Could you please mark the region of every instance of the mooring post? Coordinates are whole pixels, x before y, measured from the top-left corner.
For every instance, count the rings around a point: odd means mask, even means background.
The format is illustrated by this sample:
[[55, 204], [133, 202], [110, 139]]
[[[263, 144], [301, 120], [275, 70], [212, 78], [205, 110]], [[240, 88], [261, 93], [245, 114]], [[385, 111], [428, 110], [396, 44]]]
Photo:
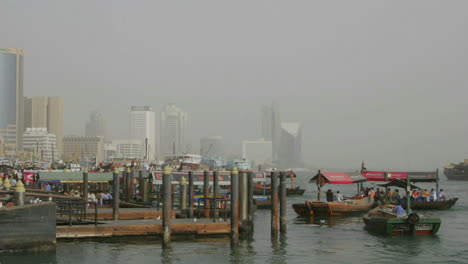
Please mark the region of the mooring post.
[[132, 200], [133, 193], [132, 188], [133, 179], [134, 175], [134, 170], [129, 168], [127, 168], [127, 182], [126, 187], [127, 185], [126, 196], [126, 201], [129, 202]]
[[278, 172], [274, 170], [271, 174], [271, 202], [272, 206], [271, 211], [271, 231], [272, 237], [276, 237], [278, 235], [279, 227], [279, 210], [278, 205], [279, 207], [278, 200]]
[[[287, 195], [286, 191], [286, 173], [284, 172], [280, 172], [280, 192], [279, 190], [280, 198], [280, 232], [282, 233], [286, 232], [287, 227], [286, 206], [286, 199]], [[291, 172], [290, 176], [293, 177], [293, 175]]]
[[143, 171], [141, 170], [139, 170], [139, 179], [138, 183], [139, 187], [138, 191], [141, 198], [142, 203], [145, 203], [144, 196], [144, 189], [145, 191], [144, 185], [144, 181], [145, 181], [143, 177]]
[[24, 185], [20, 179], [19, 179], [16, 186], [15, 193], [15, 205], [18, 206], [23, 206], [24, 204], [25, 194], [25, 190]]
[[171, 233], [171, 226], [172, 204], [172, 195], [171, 191], [172, 179], [171, 171], [170, 167], [166, 166], [163, 171], [163, 221], [162, 225], [163, 231], [163, 243], [166, 244], [170, 243]]
[[127, 168], [124, 168], [123, 172], [122, 170], [122, 178], [123, 182], [122, 183], [122, 189], [123, 199], [126, 200], [127, 198], [127, 192], [128, 186], [127, 188], [128, 178], [129, 176], [127, 172]]
[[213, 188], [214, 206], [214, 219], [219, 219], [219, 209], [220, 202], [216, 199], [219, 198], [219, 180], [218, 171], [216, 170], [214, 171], [213, 172]]
[[240, 224], [244, 226], [246, 220], [248, 220], [248, 202], [247, 200], [248, 196], [248, 192], [247, 194], [248, 189], [247, 182], [248, 184], [247, 177], [247, 173], [244, 171], [240, 171], [239, 174], [239, 206]]
[[189, 218], [193, 218], [194, 216], [194, 186], [193, 171], [189, 171], [188, 174], [189, 181], [188, 196], [188, 214]]
[[210, 190], [209, 185], [209, 171], [205, 170], [204, 173], [204, 216], [205, 218], [209, 218], [210, 216], [210, 209], [209, 194]]
[[238, 199], [239, 195], [238, 191], [239, 191], [238, 185], [239, 183], [238, 176], [239, 176], [237, 168], [234, 168], [232, 172], [231, 173], [231, 234], [233, 238], [237, 238], [238, 237], [239, 227], [239, 220], [238, 216], [239, 208], [239, 203]]
[[180, 182], [180, 209], [183, 214], [186, 215], [187, 203], [187, 184], [188, 184], [186, 179], [183, 175]]
[[85, 217], [87, 212], [88, 194], [88, 171], [86, 168], [83, 172], [83, 177], [82, 196], [85, 202], [84, 211], [84, 212]]
[[119, 215], [120, 193], [120, 173], [118, 169], [116, 167], [113, 173], [113, 220], [117, 220], [119, 219]]
[[254, 177], [254, 173], [251, 171], [249, 171], [248, 174], [248, 200], [248, 217], [251, 224], [253, 227], [254, 215], [254, 201], [253, 197], [254, 193], [254, 183], [253, 179]]

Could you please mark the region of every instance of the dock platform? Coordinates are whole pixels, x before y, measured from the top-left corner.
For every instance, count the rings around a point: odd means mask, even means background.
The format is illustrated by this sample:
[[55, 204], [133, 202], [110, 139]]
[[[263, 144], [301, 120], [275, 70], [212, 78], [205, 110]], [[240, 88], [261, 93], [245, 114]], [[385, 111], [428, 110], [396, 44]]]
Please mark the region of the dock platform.
[[[84, 238], [98, 238], [122, 236], [137, 236], [158, 235], [162, 235], [162, 220], [150, 219], [152, 220], [127, 220], [105, 221], [99, 221], [98, 225], [91, 224], [85, 225], [59, 226], [56, 227], [56, 235], [57, 239]], [[198, 219], [195, 221], [192, 219], [173, 219], [171, 222], [172, 235], [213, 235], [230, 234], [230, 221], [214, 222], [210, 219]]]

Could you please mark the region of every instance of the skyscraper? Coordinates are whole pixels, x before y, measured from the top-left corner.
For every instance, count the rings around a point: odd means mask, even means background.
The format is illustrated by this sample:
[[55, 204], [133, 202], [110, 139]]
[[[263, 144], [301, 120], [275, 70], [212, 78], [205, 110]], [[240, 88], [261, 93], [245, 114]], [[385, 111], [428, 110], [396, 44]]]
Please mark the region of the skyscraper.
[[187, 114], [183, 110], [178, 108], [175, 104], [171, 103], [164, 106], [161, 112], [161, 154], [163, 159], [165, 155], [176, 154], [180, 154], [185, 152], [185, 131], [187, 119]]
[[22, 150], [23, 117], [23, 57], [24, 53], [22, 49], [14, 48], [0, 48], [0, 127], [0, 134], [6, 133], [14, 127], [16, 131], [16, 140], [14, 148], [17, 150]]
[[142, 140], [143, 144], [143, 148], [145, 151], [145, 155], [146, 159], [153, 160], [155, 156], [155, 149], [156, 151], [155, 142], [155, 114], [151, 106], [132, 106], [130, 114], [130, 135], [131, 139], [138, 139]]
[[291, 167], [300, 166], [302, 163], [302, 128], [300, 123], [294, 122], [289, 123], [281, 123], [281, 142], [279, 150], [279, 165], [286, 167]]
[[24, 97], [24, 129], [29, 128], [46, 128], [48, 133], [54, 134], [57, 139], [57, 149], [60, 154], [63, 150], [64, 120], [64, 104], [63, 97], [52, 97], [39, 96], [35, 97]]
[[269, 106], [265, 106], [267, 105], [262, 106], [261, 111], [260, 137], [265, 139], [267, 141], [271, 141], [272, 145], [272, 157], [273, 161], [277, 161], [279, 158], [279, 149], [281, 142], [281, 122], [279, 112], [279, 107], [278, 103], [274, 102]]
[[102, 136], [105, 140], [106, 136], [106, 123], [101, 113], [96, 111], [94, 111], [90, 114], [90, 118], [89, 120], [86, 124], [85, 131], [85, 136]]

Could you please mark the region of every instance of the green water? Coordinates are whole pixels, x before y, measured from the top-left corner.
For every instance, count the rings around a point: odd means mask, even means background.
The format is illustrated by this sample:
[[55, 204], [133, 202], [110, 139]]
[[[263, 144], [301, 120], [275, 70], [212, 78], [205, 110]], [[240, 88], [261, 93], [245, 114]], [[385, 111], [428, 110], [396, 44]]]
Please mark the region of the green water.
[[[55, 252], [36, 254], [18, 254], [0, 255], [0, 263], [100, 263], [207, 263], [366, 263], [456, 263], [468, 263], [468, 227], [466, 223], [468, 218], [468, 182], [442, 181], [441, 185], [450, 197], [461, 198], [451, 210], [443, 211], [427, 211], [422, 214], [438, 216], [442, 219], [442, 227], [438, 234], [433, 236], [403, 237], [385, 237], [372, 235], [365, 231], [361, 217], [341, 217], [324, 220], [297, 218], [292, 208], [288, 206], [288, 233], [277, 241], [272, 241], [270, 237], [270, 214], [268, 210], [257, 210], [255, 222], [255, 232], [252, 238], [233, 243], [227, 238], [215, 238], [186, 241], [174, 241], [171, 247], [164, 249], [156, 238], [119, 239], [98, 241], [85, 241], [59, 242]], [[288, 197], [288, 205], [316, 197], [314, 186], [307, 184], [306, 194], [301, 197]], [[335, 190], [340, 189], [346, 195], [354, 194], [355, 186], [332, 186]], [[305, 187], [305, 178], [298, 181]], [[423, 188], [432, 186], [421, 184]]]

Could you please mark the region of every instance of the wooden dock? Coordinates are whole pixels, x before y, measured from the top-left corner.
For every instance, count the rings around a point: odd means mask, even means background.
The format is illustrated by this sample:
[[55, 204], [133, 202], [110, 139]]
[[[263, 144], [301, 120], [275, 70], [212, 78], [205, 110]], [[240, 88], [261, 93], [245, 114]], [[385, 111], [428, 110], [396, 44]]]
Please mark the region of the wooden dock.
[[[137, 236], [162, 235], [162, 220], [150, 219], [152, 220], [128, 220], [106, 221], [100, 221], [98, 225], [91, 224], [85, 225], [61, 226], [57, 226], [56, 231], [56, 235], [57, 239], [84, 238], [97, 238], [123, 236]], [[196, 222], [192, 219], [173, 219], [171, 222], [172, 235], [211, 235], [230, 234], [230, 222], [218, 222], [214, 223], [211, 219], [197, 219]]]
[[[127, 220], [148, 219], [162, 219], [162, 211], [155, 208], [120, 208], [120, 212], [119, 214], [120, 220]], [[97, 219], [100, 220], [113, 220], [113, 213], [111, 208], [98, 208], [98, 212]], [[86, 216], [86, 219], [91, 220], [95, 220], [95, 215], [94, 208], [88, 208]], [[178, 211], [173, 211], [171, 218], [175, 218]]]

